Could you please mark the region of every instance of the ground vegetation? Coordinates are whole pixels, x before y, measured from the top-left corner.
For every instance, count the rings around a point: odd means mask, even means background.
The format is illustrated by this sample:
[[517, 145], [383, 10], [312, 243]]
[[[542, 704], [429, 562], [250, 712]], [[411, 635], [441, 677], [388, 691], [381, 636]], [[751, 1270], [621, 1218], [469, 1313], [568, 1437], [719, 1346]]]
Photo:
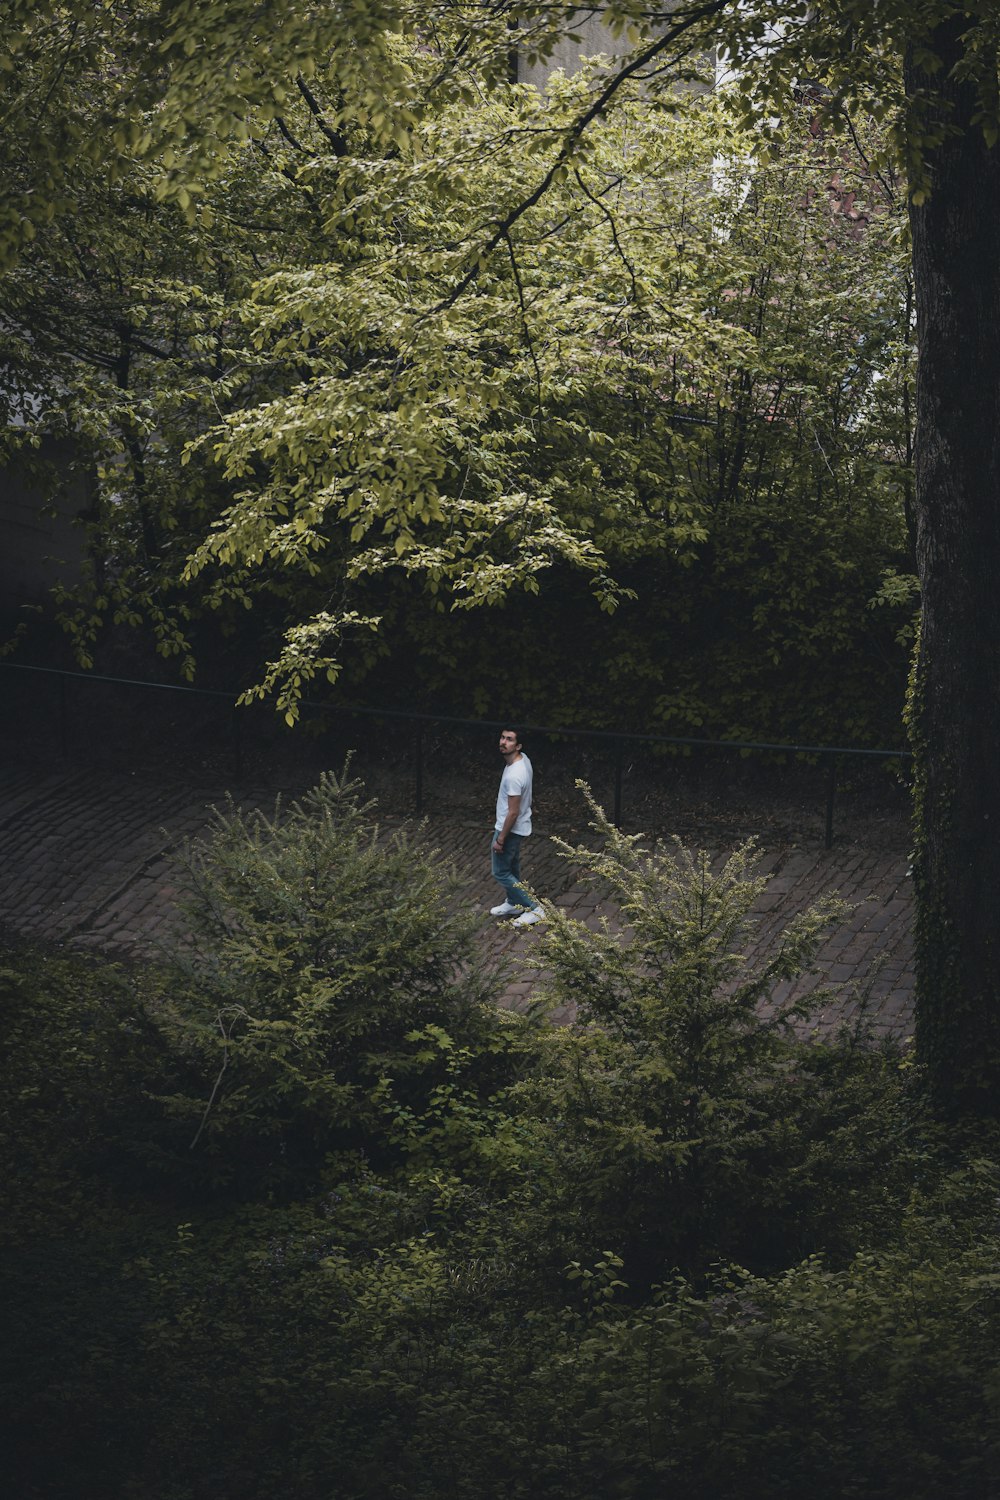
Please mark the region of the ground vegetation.
[[[985, 1137], [936, 1132], [911, 1061], [853, 1031], [822, 1043], [801, 1038], [811, 1003], [781, 1004], [779, 982], [807, 963], [835, 908], [806, 912], [760, 968], [740, 957], [757, 880], [749, 847], [720, 869], [703, 856], [618, 835], [592, 803], [592, 837], [565, 855], [622, 904], [626, 933], [585, 929], [554, 913], [543, 950], [551, 981], [529, 1015], [502, 1014], [489, 1002], [436, 855], [419, 838], [378, 840], [372, 809], [348, 777], [328, 777], [303, 803], [258, 822], [231, 814], [181, 862], [191, 888], [190, 923], [169, 963], [126, 967], [7, 945], [4, 952], [4, 1237], [0, 1261], [11, 1318], [3, 1374], [9, 1472], [19, 1492], [44, 1500], [95, 1493], [180, 1500], [212, 1494], [370, 1497], [660, 1495], [667, 1484], [711, 1496], [988, 1497], [996, 1469], [996, 1154]], [[314, 866], [318, 849], [332, 855], [340, 921], [331, 921]], [[581, 1008], [575, 1030], [550, 1025], [549, 1008], [571, 996]], [[407, 976], [378, 957], [415, 944], [419, 959]]]

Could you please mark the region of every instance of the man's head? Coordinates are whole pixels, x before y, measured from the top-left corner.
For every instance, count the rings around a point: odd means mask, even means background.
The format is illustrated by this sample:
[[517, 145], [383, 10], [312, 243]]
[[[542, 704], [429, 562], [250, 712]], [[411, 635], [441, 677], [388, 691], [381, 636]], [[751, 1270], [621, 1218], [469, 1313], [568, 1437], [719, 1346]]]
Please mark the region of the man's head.
[[521, 749], [521, 729], [514, 727], [506, 727], [501, 730], [499, 744], [500, 751], [504, 756], [511, 757], [519, 753]]

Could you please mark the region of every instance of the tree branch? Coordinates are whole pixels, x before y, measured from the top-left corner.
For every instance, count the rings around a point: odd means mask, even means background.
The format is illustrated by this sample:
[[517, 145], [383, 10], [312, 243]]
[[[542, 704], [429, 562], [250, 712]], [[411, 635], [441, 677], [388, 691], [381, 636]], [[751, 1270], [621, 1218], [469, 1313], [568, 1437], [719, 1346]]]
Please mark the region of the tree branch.
[[518, 296], [522, 327], [526, 344], [535, 374], [537, 400], [540, 411], [542, 407], [542, 378], [527, 318], [527, 305], [523, 286], [512, 240], [508, 232], [504, 238], [508, 251]]
[[594, 204], [603, 215], [610, 230], [615, 248], [630, 277], [633, 304], [639, 305], [638, 285], [634, 266], [626, 254], [620, 241], [614, 216], [608, 208], [587, 186], [579, 168], [574, 168], [574, 176], [581, 190], [590, 202]]
[[[624, 84], [696, 26], [727, 8], [732, 0], [709, 0], [704, 4], [689, 12], [662, 36], [657, 38], [616, 71], [587, 107], [578, 116], [566, 132], [555, 159], [535, 188], [506, 215], [495, 223], [495, 228], [477, 254], [477, 259], [447, 296], [421, 315], [420, 321], [446, 310], [458, 300], [478, 277], [481, 262], [500, 246], [519, 219], [540, 201], [562, 168], [567, 165], [586, 129], [602, 112]], [[683, 55], [693, 50], [689, 46]]]
[[319, 130], [330, 144], [335, 156], [341, 158], [348, 154], [348, 146], [345, 138], [328, 124], [324, 117], [321, 106], [309, 88], [302, 74], [296, 74], [296, 84]]

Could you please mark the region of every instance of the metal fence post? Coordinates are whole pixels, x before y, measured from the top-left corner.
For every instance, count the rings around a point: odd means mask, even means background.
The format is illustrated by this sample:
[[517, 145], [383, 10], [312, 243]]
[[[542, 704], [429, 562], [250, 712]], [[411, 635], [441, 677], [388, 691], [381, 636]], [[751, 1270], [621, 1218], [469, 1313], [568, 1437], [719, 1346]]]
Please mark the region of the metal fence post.
[[624, 745], [622, 739], [617, 739], [615, 743], [615, 770], [613, 822], [616, 827], [621, 827], [622, 803], [622, 792]]
[[825, 848], [831, 849], [833, 841], [833, 823], [834, 803], [836, 791], [836, 775], [837, 771], [836, 758], [831, 755], [827, 759], [826, 798], [825, 840]]
[[243, 761], [242, 730], [239, 707], [234, 703], [230, 712], [230, 733], [233, 773], [235, 780], [241, 780], [243, 775]]
[[418, 816], [422, 812], [423, 798], [423, 754], [424, 720], [418, 720], [416, 738], [415, 798], [415, 811]]
[[69, 713], [67, 676], [61, 672], [58, 677], [59, 693], [59, 727], [60, 749], [63, 758], [67, 757], [69, 752]]

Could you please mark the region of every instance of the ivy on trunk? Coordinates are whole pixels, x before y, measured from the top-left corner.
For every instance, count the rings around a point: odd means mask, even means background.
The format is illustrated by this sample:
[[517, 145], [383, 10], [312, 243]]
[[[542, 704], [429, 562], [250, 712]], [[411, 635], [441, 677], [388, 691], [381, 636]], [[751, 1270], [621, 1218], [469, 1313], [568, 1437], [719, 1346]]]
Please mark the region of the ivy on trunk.
[[[978, 127], [981, 91], [963, 74], [965, 17], [957, 17], [936, 29], [932, 46], [944, 81], [934, 81], [937, 142], [925, 154], [931, 191], [912, 195], [911, 220], [918, 331], [916, 498], [923, 615], [911, 723], [917, 757], [918, 828], [917, 891], [918, 1047], [942, 1102], [973, 1112], [996, 1110], [1000, 1055], [1000, 783], [996, 767], [1000, 730], [1000, 593], [997, 588], [1000, 530], [1000, 154]], [[905, 69], [908, 94], [914, 99], [931, 81], [912, 48]]]

